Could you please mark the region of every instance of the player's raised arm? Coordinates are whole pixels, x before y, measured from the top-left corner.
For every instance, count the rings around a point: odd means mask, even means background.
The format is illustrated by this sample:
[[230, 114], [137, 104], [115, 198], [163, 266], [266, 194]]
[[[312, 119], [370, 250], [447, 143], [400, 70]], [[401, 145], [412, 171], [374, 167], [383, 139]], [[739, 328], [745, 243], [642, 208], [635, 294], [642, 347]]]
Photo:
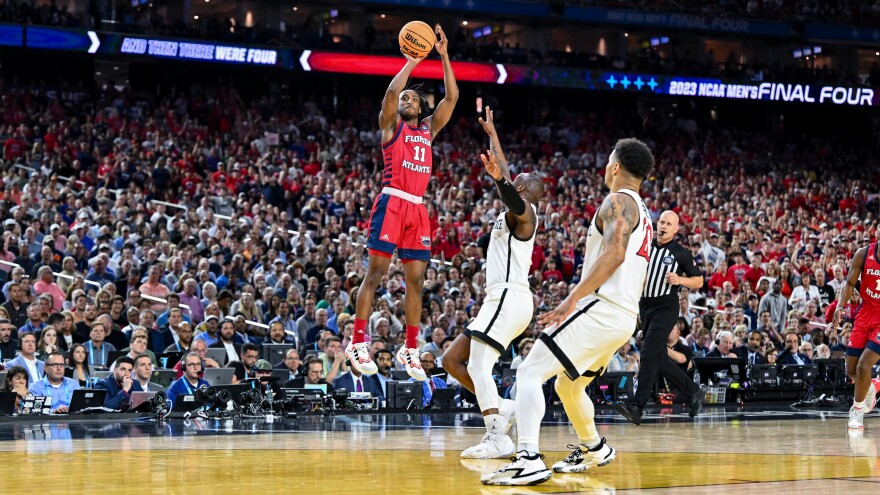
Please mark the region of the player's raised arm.
[[415, 58], [401, 51], [408, 61], [404, 66], [392, 80], [384, 96], [378, 120], [380, 129], [384, 131], [390, 129], [393, 133], [393, 128], [397, 125], [399, 98], [400, 93], [404, 90], [412, 72], [415, 68], [425, 57]]
[[539, 316], [538, 321], [544, 325], [558, 324], [564, 321], [575, 309], [577, 301], [596, 291], [604, 282], [608, 280], [618, 267], [623, 263], [630, 236], [639, 221], [638, 207], [631, 197], [622, 193], [612, 193], [603, 201], [597, 216], [597, 225], [602, 233], [602, 252], [592, 265], [584, 268], [584, 272], [580, 281], [560, 305], [554, 310]]
[[446, 35], [438, 24], [436, 27], [437, 41], [435, 45], [435, 49], [441, 58], [444, 72], [444, 85], [446, 93], [444, 98], [439, 102], [432, 116], [430, 118], [431, 134], [432, 140], [448, 122], [451, 116], [459, 97], [459, 92], [448, 54], [448, 41]]
[[478, 120], [484, 130], [487, 134], [490, 140], [490, 151], [500, 167], [500, 172], [502, 177], [512, 183], [509, 171], [509, 165], [503, 152], [494, 123], [494, 113], [489, 106], [485, 106], [486, 118], [479, 117]]

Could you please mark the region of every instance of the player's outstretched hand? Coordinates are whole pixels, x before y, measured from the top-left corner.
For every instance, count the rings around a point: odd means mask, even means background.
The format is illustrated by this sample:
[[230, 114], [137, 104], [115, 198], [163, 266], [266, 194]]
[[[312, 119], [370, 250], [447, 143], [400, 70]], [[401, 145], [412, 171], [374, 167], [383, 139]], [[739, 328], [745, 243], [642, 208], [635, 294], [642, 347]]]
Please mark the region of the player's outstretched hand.
[[491, 150], [487, 150], [485, 154], [480, 154], [480, 157], [483, 163], [485, 169], [493, 179], [498, 180], [502, 179], [502, 174], [500, 166], [495, 155]]
[[426, 55], [422, 57], [414, 57], [405, 52], [401, 47], [401, 52], [406, 59], [410, 62], [413, 62], [416, 66], [428, 56]]
[[497, 132], [494, 125], [494, 113], [489, 106], [485, 106], [486, 114], [486, 118], [480, 117], [479, 116], [478, 120], [485, 132], [490, 136], [494, 136]]
[[448, 40], [444, 32], [438, 23], [435, 27], [435, 31], [437, 38], [435, 45], [435, 49], [440, 56], [444, 57], [448, 56]]
[[576, 307], [576, 302], [564, 299], [557, 308], [553, 310], [538, 316], [536, 320], [546, 328], [552, 325], [558, 325], [565, 321], [568, 316], [573, 313]]

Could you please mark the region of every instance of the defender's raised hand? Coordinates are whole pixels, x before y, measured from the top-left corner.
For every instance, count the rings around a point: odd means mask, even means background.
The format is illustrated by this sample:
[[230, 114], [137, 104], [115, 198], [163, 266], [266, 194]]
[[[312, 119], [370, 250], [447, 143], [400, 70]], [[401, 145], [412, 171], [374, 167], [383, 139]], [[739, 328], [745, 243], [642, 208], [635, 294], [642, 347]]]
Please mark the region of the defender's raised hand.
[[479, 122], [483, 128], [483, 129], [490, 137], [497, 135], [497, 132], [494, 125], [494, 113], [489, 106], [485, 106], [486, 114], [486, 118], [480, 117], [478, 119]]
[[480, 157], [483, 163], [485, 169], [493, 179], [498, 180], [502, 179], [502, 173], [501, 168], [494, 153], [490, 150], [487, 150], [485, 154], [480, 154]]

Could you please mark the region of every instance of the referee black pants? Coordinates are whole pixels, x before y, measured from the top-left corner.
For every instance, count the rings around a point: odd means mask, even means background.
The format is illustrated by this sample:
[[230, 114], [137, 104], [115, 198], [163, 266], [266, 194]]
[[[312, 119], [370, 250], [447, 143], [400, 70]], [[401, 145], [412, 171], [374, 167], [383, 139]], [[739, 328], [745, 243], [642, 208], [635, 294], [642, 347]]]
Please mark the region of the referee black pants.
[[641, 352], [638, 389], [635, 394], [635, 399], [639, 407], [643, 408], [649, 401], [653, 387], [657, 380], [658, 373], [665, 377], [676, 389], [687, 394], [689, 398], [699, 391], [699, 386], [689, 378], [687, 374], [674, 362], [668, 357], [667, 346], [667, 340], [677, 319], [677, 303], [673, 309], [664, 305], [640, 305], [640, 316], [643, 333], [643, 342]]

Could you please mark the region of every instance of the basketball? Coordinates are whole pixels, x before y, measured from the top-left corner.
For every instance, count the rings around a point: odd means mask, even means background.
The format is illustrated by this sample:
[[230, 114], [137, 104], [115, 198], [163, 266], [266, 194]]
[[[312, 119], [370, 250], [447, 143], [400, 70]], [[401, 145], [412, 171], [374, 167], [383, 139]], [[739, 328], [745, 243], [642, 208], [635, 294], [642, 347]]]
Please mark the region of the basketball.
[[433, 29], [427, 24], [421, 21], [411, 21], [402, 28], [399, 34], [399, 43], [402, 50], [407, 54], [413, 57], [419, 58], [425, 56], [433, 49], [436, 39]]

